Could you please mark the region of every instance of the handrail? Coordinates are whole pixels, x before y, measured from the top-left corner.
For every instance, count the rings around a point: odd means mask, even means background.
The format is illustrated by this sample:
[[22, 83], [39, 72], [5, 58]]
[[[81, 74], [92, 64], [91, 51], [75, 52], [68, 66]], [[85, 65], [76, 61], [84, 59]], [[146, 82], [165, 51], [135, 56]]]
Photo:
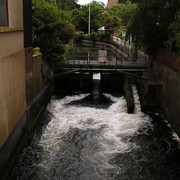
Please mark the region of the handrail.
[[[68, 58], [67, 60], [62, 62], [62, 66], [66, 67], [77, 68], [81, 67], [86, 68], [95, 68], [93, 67], [102, 68], [113, 68], [117, 69], [122, 68], [129, 68], [129, 67], [133, 69], [134, 68], [147, 68], [146, 56], [139, 56], [135, 59], [132, 55], [132, 57], [130, 57], [119, 47], [118, 49], [117, 47], [111, 48], [111, 43], [109, 46], [112, 52], [112, 55], [110, 55], [106, 56], [106, 62], [102, 63], [98, 61], [99, 57], [99, 54], [96, 55], [94, 54], [98, 52], [89, 52], [91, 53], [85, 52], [77, 52], [75, 55], [71, 54], [70, 54], [66, 57]], [[96, 48], [98, 47], [87, 47], [88, 50], [95, 49], [99, 50]], [[107, 45], [106, 44], [103, 48], [107, 50]], [[72, 49], [77, 49], [80, 47], [76, 47]]]
[[[106, 66], [107, 69], [107, 66], [111, 67], [111, 66], [115, 68], [124, 67], [130, 67], [132, 68], [137, 66], [142, 68], [142, 65], [144, 68], [148, 68], [145, 66], [147, 66], [146, 57], [138, 57], [137, 61], [133, 61], [133, 58], [125, 57], [124, 58], [121, 54], [119, 57], [107, 56], [105, 57], [107, 58], [105, 62], [103, 63], [98, 62], [99, 56], [76, 56], [74, 59], [71, 59], [71, 58], [61, 62], [62, 66], [69, 66], [73, 67], [82, 66], [89, 68], [90, 68], [90, 65], [92, 65], [92, 67], [97, 66]], [[95, 59], [91, 59], [94, 58], [95, 57]], [[69, 56], [72, 57], [74, 56]]]

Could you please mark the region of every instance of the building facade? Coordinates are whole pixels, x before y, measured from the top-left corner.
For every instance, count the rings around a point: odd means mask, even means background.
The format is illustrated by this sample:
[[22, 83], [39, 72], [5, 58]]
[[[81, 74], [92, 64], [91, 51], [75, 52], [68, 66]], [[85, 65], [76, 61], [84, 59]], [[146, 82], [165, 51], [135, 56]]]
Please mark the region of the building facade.
[[2, 171], [4, 166], [11, 155], [17, 144], [22, 133], [24, 127], [26, 127], [26, 94], [25, 71], [25, 61], [24, 38], [23, 15], [23, 0], [1, 0], [0, 3], [0, 163], [0, 171]]

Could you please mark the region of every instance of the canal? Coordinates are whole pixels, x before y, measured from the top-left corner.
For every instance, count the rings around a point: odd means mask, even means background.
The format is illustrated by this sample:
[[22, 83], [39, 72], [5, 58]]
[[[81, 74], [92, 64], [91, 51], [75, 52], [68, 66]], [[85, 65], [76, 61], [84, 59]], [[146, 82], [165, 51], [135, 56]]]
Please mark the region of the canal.
[[99, 93], [99, 74], [94, 75], [94, 87], [92, 93], [84, 94], [81, 92], [61, 95], [57, 94], [53, 95], [49, 104], [40, 119], [37, 127], [33, 134], [32, 140], [27, 144], [11, 172], [8, 179], [13, 180], [97, 180], [176, 180], [180, 179], [180, 152], [178, 145], [179, 140], [176, 135], [159, 110], [155, 112], [147, 112], [146, 114], [142, 112], [136, 85], [132, 84], [133, 93], [135, 104], [135, 110], [133, 114], [128, 114], [126, 100], [122, 94], [104, 93]]

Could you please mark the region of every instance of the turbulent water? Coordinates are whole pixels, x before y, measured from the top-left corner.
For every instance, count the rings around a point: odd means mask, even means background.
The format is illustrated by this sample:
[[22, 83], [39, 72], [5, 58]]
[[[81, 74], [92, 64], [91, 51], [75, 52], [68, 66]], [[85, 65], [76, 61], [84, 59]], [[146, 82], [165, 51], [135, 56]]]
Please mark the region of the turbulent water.
[[149, 115], [142, 114], [136, 88], [133, 86], [133, 90], [135, 101], [135, 113], [128, 115], [126, 104], [124, 97], [117, 97], [107, 94], [103, 96], [111, 101], [105, 101], [107, 106], [99, 108], [98, 104], [89, 107], [89, 100], [86, 93], [74, 96], [67, 96], [61, 99], [52, 99], [47, 108], [49, 116], [46, 114], [49, 118], [40, 133], [37, 131], [31, 143], [26, 147], [9, 177], [9, 179], [14, 179], [61, 180], [112, 180], [116, 179], [123, 180], [137, 180], [141, 179], [146, 180], [158, 179], [161, 180], [180, 179], [179, 172], [179, 152], [176, 148], [176, 142], [172, 138], [172, 133], [165, 123], [151, 119]]

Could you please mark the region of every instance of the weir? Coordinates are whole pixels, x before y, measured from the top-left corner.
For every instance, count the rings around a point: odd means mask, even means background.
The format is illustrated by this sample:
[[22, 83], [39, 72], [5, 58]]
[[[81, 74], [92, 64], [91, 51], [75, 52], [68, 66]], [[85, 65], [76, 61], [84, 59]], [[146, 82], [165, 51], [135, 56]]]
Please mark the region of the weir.
[[100, 82], [101, 84], [101, 75], [99, 72], [98, 74], [94, 74], [93, 77], [93, 89], [92, 94], [95, 95], [100, 95], [101, 93], [101, 87]]

